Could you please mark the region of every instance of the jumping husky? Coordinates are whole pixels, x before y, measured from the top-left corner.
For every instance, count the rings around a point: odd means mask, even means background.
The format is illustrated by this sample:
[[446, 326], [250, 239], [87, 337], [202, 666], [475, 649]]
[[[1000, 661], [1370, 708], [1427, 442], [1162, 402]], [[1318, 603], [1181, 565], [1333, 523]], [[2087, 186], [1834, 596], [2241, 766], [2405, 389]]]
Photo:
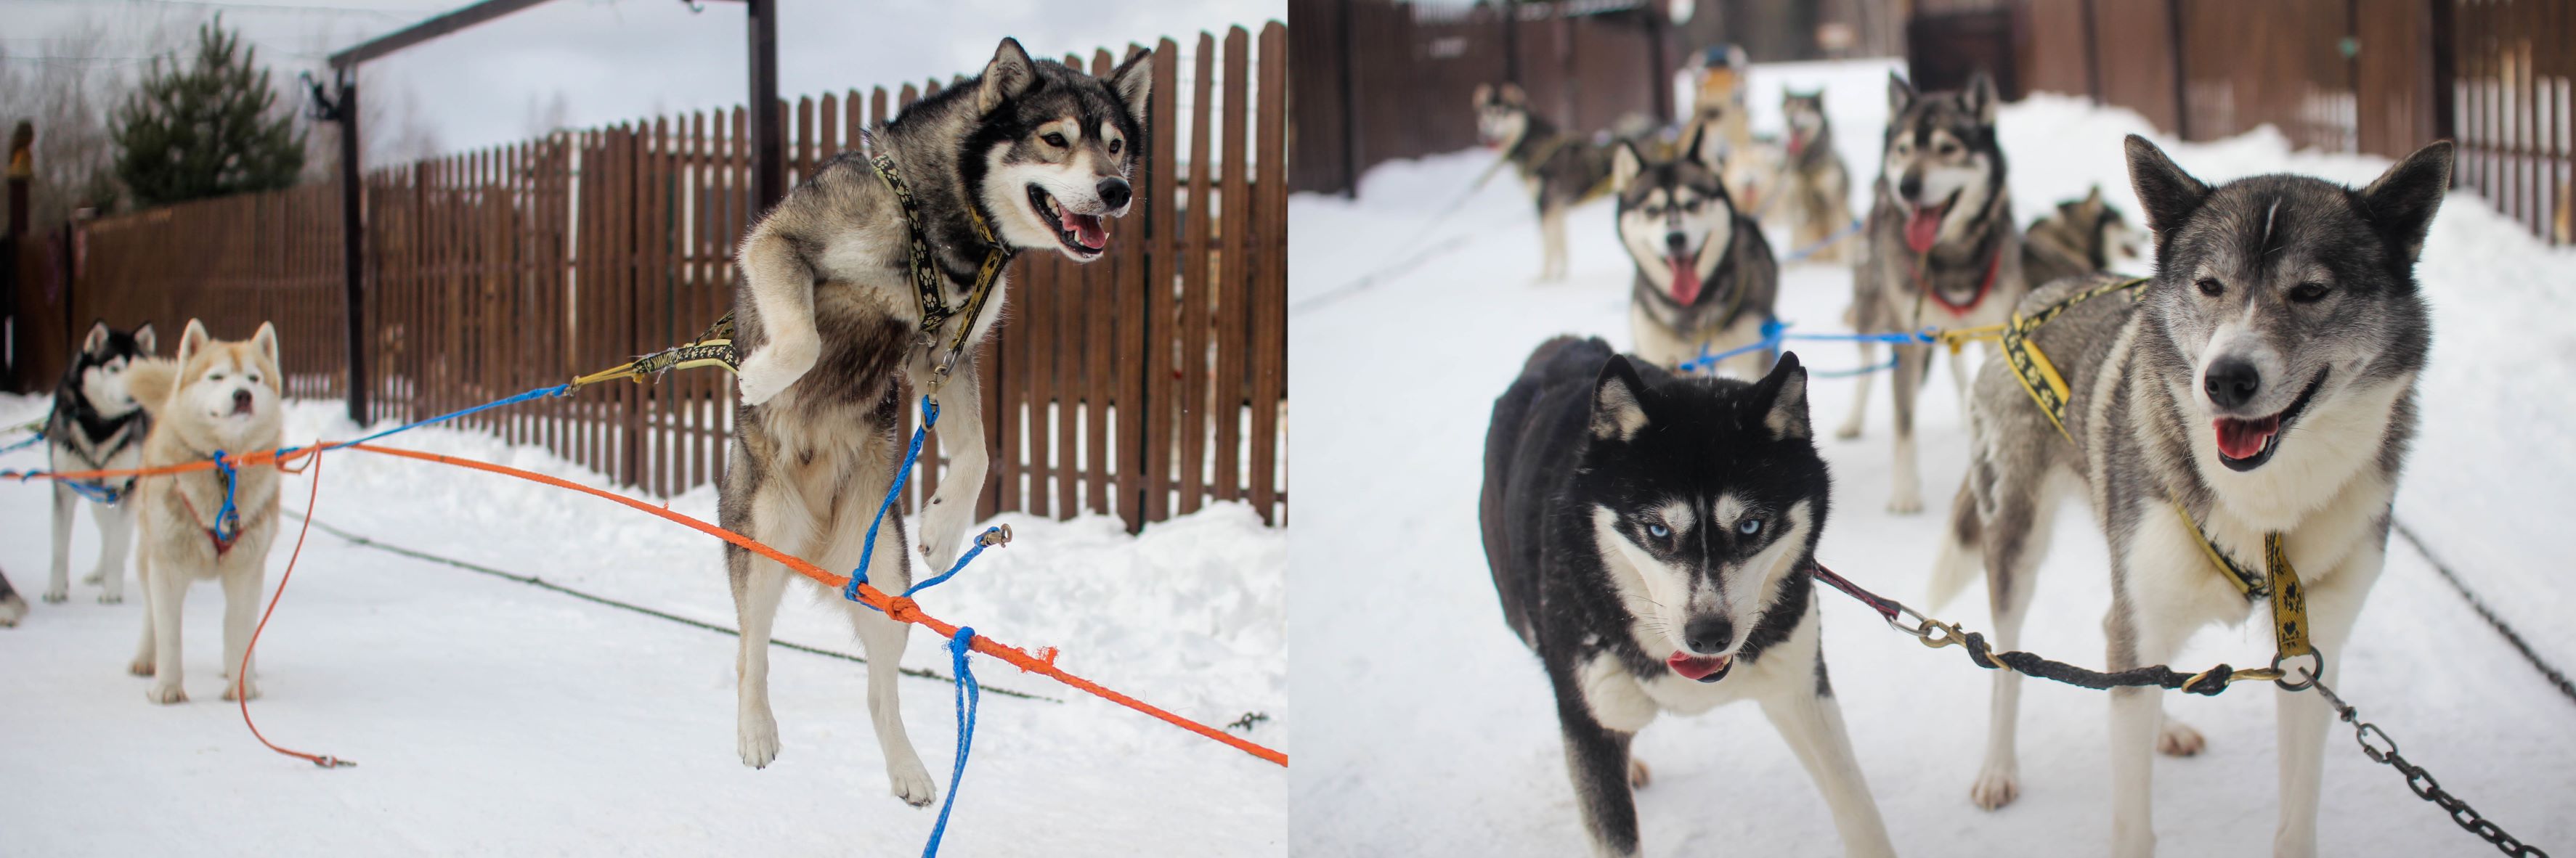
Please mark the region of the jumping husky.
[[[130, 667], [133, 674], [155, 678], [146, 698], [163, 705], [188, 700], [182, 684], [181, 608], [189, 586], [201, 579], [218, 579], [224, 592], [224, 676], [239, 680], [226, 686], [222, 699], [255, 698], [258, 692], [245, 661], [269, 551], [278, 527], [278, 471], [268, 467], [241, 467], [230, 476], [213, 469], [189, 471], [142, 481], [135, 500], [141, 529], [138, 575], [148, 605], [140, 643]], [[275, 328], [265, 322], [247, 342], [214, 341], [201, 323], [192, 318], [183, 331], [173, 360], [144, 360], [127, 371], [128, 388], [154, 419], [138, 464], [152, 468], [210, 460], [215, 453], [278, 449], [283, 440], [282, 385]], [[222, 513], [228, 497], [237, 514], [229, 519]]]
[[[2020, 239], [2006, 187], [2006, 163], [1994, 135], [1998, 97], [1992, 80], [1979, 72], [1963, 91], [1918, 94], [1903, 78], [1890, 74], [1891, 121], [1883, 141], [1882, 167], [1864, 234], [1868, 247], [1855, 272], [1850, 324], [1862, 333], [1912, 332], [1926, 327], [1963, 328], [2001, 323], [2026, 290], [2021, 268]], [[1893, 345], [1897, 360], [1890, 386], [1894, 407], [1894, 483], [1888, 510], [1902, 515], [1923, 509], [1913, 430], [1915, 399], [1927, 377], [1932, 348], [1926, 344]], [[1861, 375], [1849, 415], [1837, 434], [1847, 440], [1861, 433], [1872, 375]], [[1964, 393], [1967, 376], [1963, 360], [1952, 358], [1953, 375]], [[1864, 365], [1875, 363], [1873, 343], [1860, 343]]]
[[[2308, 177], [2268, 174], [2211, 187], [2185, 173], [2152, 144], [2132, 135], [2126, 144], [2130, 173], [2155, 242], [2156, 276], [2141, 287], [2075, 302], [2029, 338], [2065, 380], [2064, 436], [1999, 356], [1986, 361], [1969, 403], [1974, 457], [1933, 577], [1936, 601], [1985, 573], [1999, 650], [2014, 648], [2060, 497], [2083, 489], [2110, 544], [2113, 601], [2107, 621], [2109, 671], [2166, 663], [2195, 628], [2243, 622], [2260, 590], [2238, 583], [2211, 558], [2225, 555], [2240, 569], [2268, 571], [2266, 544], [2274, 534], [2303, 591], [2309, 639], [2323, 655], [2293, 657], [2281, 666], [2334, 677], [2342, 647], [2384, 559], [2391, 503], [2415, 421], [2414, 387], [2430, 346], [2428, 311], [2412, 269], [2449, 180], [2452, 151], [2447, 141], [2424, 147], [2358, 191]], [[2111, 692], [2112, 832], [2117, 856], [2151, 854], [2150, 750], [2191, 754], [2203, 743], [2189, 727], [2161, 718], [2157, 693], [2133, 689]], [[2321, 750], [2330, 712], [2315, 693], [2283, 692], [2277, 699], [2281, 803], [2274, 855], [2315, 855]], [[1997, 672], [1987, 758], [1971, 794], [1981, 807], [2000, 807], [2017, 795], [2015, 733], [2019, 676]], [[2099, 279], [2051, 283], [2021, 303], [2026, 314], [2101, 287]]]
[[[1650, 163], [1630, 142], [1614, 146], [1613, 165], [1617, 231], [1636, 268], [1630, 305], [1635, 352], [1650, 362], [1669, 369], [1707, 352], [1720, 353], [1761, 341], [1763, 325], [1774, 317], [1778, 267], [1758, 225], [1738, 212], [1708, 157], [1715, 140], [1704, 130], [1693, 135], [1677, 159]], [[1742, 378], [1759, 378], [1772, 364], [1775, 350], [1764, 348], [1725, 361]]]
[[1746, 697], [1759, 703], [1823, 793], [1849, 856], [1893, 855], [1826, 678], [1813, 590], [1813, 554], [1828, 512], [1829, 475], [1812, 442], [1804, 371], [1791, 353], [1759, 381], [1677, 377], [1614, 354], [1603, 341], [1560, 337], [1539, 346], [1492, 412], [1479, 517], [1489, 565], [1509, 627], [1539, 656], [1555, 693], [1570, 774], [1597, 855], [1637, 855], [1639, 838], [1632, 789], [1647, 780], [1645, 766], [1629, 758], [1630, 739], [1661, 712], [1695, 714]]
[[1517, 84], [1506, 83], [1498, 87], [1480, 83], [1472, 94], [1480, 140], [1511, 164], [1530, 193], [1539, 216], [1542, 241], [1541, 281], [1563, 280], [1567, 273], [1565, 212], [1602, 192], [1611, 179], [1610, 150], [1561, 130], [1529, 107], [1525, 93]]
[[2033, 221], [2025, 232], [2023, 251], [2025, 281], [2037, 284], [2102, 272], [2129, 270], [2142, 260], [2141, 247], [2146, 241], [2142, 232], [2129, 224], [2121, 211], [2104, 200], [2097, 184], [2081, 199], [2060, 202], [2051, 213]]
[[[1107, 218], [1125, 215], [1135, 196], [1127, 179], [1143, 136], [1152, 66], [1136, 50], [1106, 80], [1029, 56], [1015, 40], [1004, 39], [982, 73], [912, 105], [874, 132], [872, 153], [845, 153], [823, 165], [749, 232], [740, 249], [745, 280], [734, 309], [742, 406], [719, 511], [724, 526], [830, 569], [858, 567], [865, 533], [904, 456], [897, 418], [910, 403], [897, 379], [944, 406], [936, 426], [952, 456], [949, 474], [925, 508], [920, 554], [944, 571], [956, 558], [988, 465], [973, 347], [986, 336], [1003, 301], [999, 267], [1020, 250], [1055, 250], [1080, 263], [1098, 258], [1108, 246]], [[770, 633], [790, 571], [729, 546], [726, 564], [740, 624], [738, 750], [744, 764], [765, 768], [780, 751], [767, 685]], [[908, 626], [855, 603], [844, 603], [870, 660], [868, 704], [895, 796], [918, 806], [937, 795], [903, 728], [895, 681]], [[890, 516], [869, 568], [876, 588], [900, 592], [913, 577], [900, 517]]]
[[[130, 366], [156, 352], [156, 334], [148, 323], [130, 333], [113, 330], [102, 321], [95, 323], [56, 388], [53, 405], [44, 429], [50, 455], [48, 468], [58, 471], [120, 470], [135, 468], [152, 421], [128, 389], [126, 373]], [[89, 484], [89, 489], [106, 497], [90, 508], [103, 536], [99, 564], [85, 580], [102, 586], [100, 602], [113, 605], [123, 600], [124, 567], [133, 542], [134, 510], [120, 501], [133, 490], [134, 478]], [[57, 481], [53, 487], [52, 562], [43, 600], [58, 604], [68, 600], [70, 556], [74, 520], [81, 496], [69, 483]]]
[[1786, 163], [1778, 190], [1781, 211], [1791, 225], [1792, 247], [1799, 250], [1814, 248], [1809, 258], [1816, 261], [1838, 263], [1849, 259], [1844, 249], [1857, 243], [1848, 235], [1827, 244], [1819, 244], [1849, 229], [1853, 219], [1849, 202], [1849, 173], [1835, 146], [1831, 125], [1824, 111], [1822, 90], [1804, 94], [1785, 91], [1782, 105], [1788, 128]]

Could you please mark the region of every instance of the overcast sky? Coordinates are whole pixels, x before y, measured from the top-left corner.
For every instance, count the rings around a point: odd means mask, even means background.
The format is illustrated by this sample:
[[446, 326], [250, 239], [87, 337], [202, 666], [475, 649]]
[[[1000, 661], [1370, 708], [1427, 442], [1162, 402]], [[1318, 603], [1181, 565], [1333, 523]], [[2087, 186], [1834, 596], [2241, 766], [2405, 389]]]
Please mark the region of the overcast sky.
[[[695, 11], [679, 0], [553, 0], [509, 17], [439, 39], [368, 65], [364, 93], [372, 107], [393, 107], [418, 121], [442, 152], [516, 141], [539, 129], [559, 96], [566, 124], [588, 126], [686, 110], [734, 105], [745, 101], [747, 37], [742, 3], [715, 1]], [[1169, 35], [1188, 46], [1195, 33], [1285, 18], [1285, 0], [1107, 0], [1091, 3], [1001, 0], [779, 0], [780, 89], [788, 97], [979, 71], [1001, 35], [1017, 36], [1035, 55], [1057, 56]], [[88, 63], [111, 69], [135, 69], [142, 58], [189, 42], [197, 23], [220, 12], [285, 80], [306, 69], [323, 69], [327, 54], [466, 4], [415, 0], [0, 0], [0, 49], [16, 63]], [[85, 29], [103, 34], [94, 44], [63, 41]], [[383, 141], [393, 130], [380, 128], [369, 135]]]

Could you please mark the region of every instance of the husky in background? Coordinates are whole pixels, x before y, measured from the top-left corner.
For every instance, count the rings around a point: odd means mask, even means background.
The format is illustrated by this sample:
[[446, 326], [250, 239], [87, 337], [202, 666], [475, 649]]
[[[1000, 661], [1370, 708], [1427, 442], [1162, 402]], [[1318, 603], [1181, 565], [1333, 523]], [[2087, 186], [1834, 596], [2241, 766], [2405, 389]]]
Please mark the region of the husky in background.
[[[1970, 402], [1973, 461], [1933, 575], [1936, 602], [1983, 574], [1987, 581], [1997, 649], [2014, 648], [2061, 496], [2083, 491], [2109, 543], [2114, 598], [2106, 623], [2109, 671], [2167, 663], [2194, 630], [2213, 623], [2243, 624], [2254, 605], [2209, 558], [2192, 522], [2243, 569], [2264, 570], [2266, 535], [2276, 533], [2303, 589], [2315, 670], [2332, 681], [2358, 611], [2384, 560], [2392, 500], [2415, 422], [2414, 388], [2429, 351], [2429, 312], [2412, 270], [2450, 178], [2451, 144], [2425, 146], [2357, 191], [2303, 175], [2262, 175], [2212, 187], [2187, 174], [2150, 143], [2133, 135], [2126, 142], [2130, 174], [2155, 241], [2156, 277], [2129, 297], [2115, 294], [2077, 303], [2032, 335], [2069, 386], [2063, 426], [2074, 442], [2061, 435], [1999, 356], [1986, 361]], [[2145, 856], [2152, 851], [2150, 752], [2194, 753], [2203, 742], [2189, 727], [2161, 718], [2157, 689], [2111, 691], [2112, 832], [2117, 856]], [[2283, 692], [2277, 697], [2281, 803], [2273, 855], [2314, 856], [2323, 744], [2330, 712], [2318, 694]], [[2018, 792], [2014, 744], [2019, 676], [1997, 673], [1987, 756], [1971, 797], [1988, 809], [2010, 802]], [[2022, 302], [2024, 312], [2048, 306], [2100, 280], [2051, 283]], [[2309, 656], [2285, 662], [2295, 680]]]
[[[1860, 333], [1914, 332], [1926, 327], [1960, 328], [2000, 324], [2026, 291], [2021, 266], [2020, 238], [2006, 186], [2006, 163], [1994, 135], [1998, 98], [1993, 80], [1978, 72], [1963, 91], [1918, 94], [1902, 77], [1890, 74], [1890, 122], [1882, 144], [1882, 163], [1865, 229], [1866, 250], [1856, 269], [1850, 323]], [[1894, 483], [1888, 510], [1899, 515], [1920, 512], [1923, 506], [1913, 430], [1915, 400], [1928, 375], [1931, 345], [1893, 345], [1897, 360], [1890, 386], [1894, 408]], [[1860, 435], [1873, 373], [1860, 376], [1851, 412], [1837, 434], [1846, 440]], [[1964, 360], [1950, 359], [1958, 387], [1966, 391]], [[1859, 343], [1864, 365], [1876, 363], [1873, 343]]]
[[[44, 429], [49, 451], [49, 469], [64, 472], [135, 469], [153, 421], [128, 389], [126, 373], [133, 364], [155, 354], [157, 337], [148, 323], [130, 333], [114, 330], [101, 321], [94, 324], [55, 390], [53, 405]], [[123, 601], [124, 567], [133, 544], [134, 510], [122, 501], [134, 488], [135, 478], [90, 483], [92, 488], [117, 500], [89, 505], [102, 534], [99, 564], [84, 581], [101, 585], [100, 603], [113, 604]], [[75, 516], [81, 497], [70, 484], [57, 480], [52, 488], [52, 562], [43, 600], [57, 604], [69, 599], [69, 567]]]
[[[229, 478], [214, 469], [181, 472], [140, 482], [134, 502], [141, 525], [139, 576], [147, 601], [146, 621], [131, 672], [154, 679], [146, 698], [158, 704], [183, 703], [181, 624], [183, 602], [190, 585], [201, 579], [219, 580], [225, 597], [223, 632], [227, 700], [254, 698], [259, 694], [246, 660], [269, 552], [277, 530], [279, 471], [266, 467], [242, 467]], [[127, 370], [129, 391], [154, 417], [138, 465], [155, 468], [210, 460], [215, 451], [276, 450], [283, 441], [282, 385], [275, 328], [265, 322], [248, 341], [217, 341], [193, 318], [184, 329], [173, 360], [145, 360]], [[235, 505], [237, 520], [224, 520], [220, 513], [228, 496]]]
[[1478, 84], [1472, 96], [1481, 143], [1502, 153], [1502, 158], [1514, 168], [1530, 194], [1539, 217], [1542, 242], [1541, 281], [1563, 280], [1567, 265], [1565, 216], [1568, 210], [1605, 190], [1611, 178], [1610, 149], [1561, 130], [1529, 106], [1526, 94], [1517, 84], [1505, 83], [1500, 86]]
[[1758, 702], [1823, 793], [1848, 856], [1891, 856], [1893, 850], [1853, 752], [1821, 658], [1812, 559], [1829, 507], [1830, 477], [1811, 439], [1804, 371], [1791, 353], [1759, 381], [1678, 377], [1614, 354], [1604, 341], [1560, 337], [1539, 346], [1492, 412], [1479, 514], [1484, 545], [1505, 618], [1515, 634], [1539, 656], [1554, 692], [1570, 773], [1596, 855], [1635, 856], [1640, 839], [1632, 790], [1646, 781], [1646, 768], [1630, 756], [1630, 739], [1660, 713], [1696, 714], [1747, 697]]
[[2023, 264], [2026, 282], [2043, 284], [2062, 279], [2112, 271], [2135, 270], [2145, 261], [2141, 250], [2146, 242], [2146, 234], [2129, 224], [2121, 210], [2106, 203], [2097, 184], [2082, 199], [2059, 202], [2053, 211], [2033, 221], [2024, 233]]
[[[1613, 164], [1617, 231], [1636, 268], [1630, 304], [1635, 352], [1649, 362], [1668, 369], [1695, 358], [1703, 351], [1718, 353], [1759, 342], [1763, 324], [1773, 318], [1777, 291], [1777, 264], [1759, 226], [1736, 210], [1709, 157], [1715, 141], [1702, 130], [1685, 143], [1679, 158], [1651, 162], [1628, 142], [1614, 147]], [[1729, 358], [1725, 365], [1744, 378], [1758, 378], [1773, 364], [1774, 350], [1764, 349]]]
[[[985, 313], [958, 312], [923, 329], [928, 309], [910, 269], [914, 238], [898, 196], [871, 166], [870, 155], [889, 158], [906, 185], [936, 269], [937, 300], [946, 308], [966, 305], [981, 267], [995, 254], [1053, 250], [1081, 263], [1098, 258], [1108, 246], [1108, 219], [1126, 214], [1135, 197], [1128, 179], [1143, 135], [1152, 68], [1138, 49], [1104, 79], [1029, 56], [1015, 40], [1004, 39], [981, 74], [912, 105], [873, 133], [873, 151], [832, 158], [751, 229], [740, 250], [746, 285], [735, 293], [736, 344], [744, 350], [733, 462], [719, 493], [722, 526], [832, 569], [857, 568], [867, 528], [905, 455], [897, 419], [917, 395], [934, 390], [952, 342], [963, 342], [963, 355], [946, 377], [937, 428], [953, 458], [947, 479], [925, 506], [920, 553], [939, 571], [954, 564], [988, 465], [973, 347], [986, 336], [1002, 305], [1004, 283], [995, 280]], [[790, 571], [737, 547], [724, 553], [740, 626], [738, 752], [745, 765], [765, 768], [779, 753], [779, 738], [767, 688], [770, 632]], [[935, 800], [936, 788], [904, 732], [896, 682], [909, 626], [831, 593], [845, 608], [867, 653], [869, 708], [894, 795], [917, 807]], [[870, 563], [873, 585], [900, 592], [913, 578], [901, 517], [890, 515]], [[987, 246], [974, 225], [979, 217], [993, 228], [1001, 246]]]
[[1858, 244], [1850, 235], [1820, 246], [1827, 238], [1843, 233], [1853, 222], [1849, 200], [1849, 173], [1836, 149], [1831, 125], [1824, 110], [1822, 90], [1809, 93], [1785, 91], [1782, 105], [1788, 129], [1785, 150], [1786, 161], [1777, 193], [1783, 216], [1791, 224], [1792, 248], [1803, 250], [1814, 248], [1809, 258], [1819, 262], [1842, 263], [1851, 258], [1844, 249]]

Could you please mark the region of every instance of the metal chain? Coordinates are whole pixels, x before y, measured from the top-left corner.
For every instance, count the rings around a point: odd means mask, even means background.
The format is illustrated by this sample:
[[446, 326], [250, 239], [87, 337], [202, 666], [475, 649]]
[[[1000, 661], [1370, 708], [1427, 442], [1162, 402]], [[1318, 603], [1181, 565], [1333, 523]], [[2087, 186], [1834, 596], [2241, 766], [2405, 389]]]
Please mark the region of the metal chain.
[[[2420, 797], [2444, 809], [2460, 827], [2481, 837], [2507, 855], [2546, 858], [2546, 853], [2536, 847], [2523, 843], [2483, 816], [2465, 802], [2442, 789], [2430, 772], [2402, 758], [2394, 739], [2375, 724], [2360, 720], [2356, 709], [2344, 701], [2321, 681], [2312, 681], [2312, 688], [2324, 698], [2342, 720], [2355, 726], [2356, 740], [2370, 760], [2391, 766], [2404, 775], [2410, 788]], [[2374, 735], [2381, 744], [2373, 744]]]

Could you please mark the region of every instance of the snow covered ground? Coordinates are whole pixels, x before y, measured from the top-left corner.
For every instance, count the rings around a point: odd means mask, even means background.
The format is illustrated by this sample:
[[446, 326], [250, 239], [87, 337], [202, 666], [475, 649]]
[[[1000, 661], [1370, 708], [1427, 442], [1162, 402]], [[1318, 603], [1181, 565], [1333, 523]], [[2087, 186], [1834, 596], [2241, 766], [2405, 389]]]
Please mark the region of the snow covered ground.
[[[905, 855], [918, 853], [937, 812], [893, 800], [865, 713], [863, 666], [784, 649], [773, 654], [772, 690], [785, 750], [767, 771], [744, 768], [734, 752], [734, 638], [314, 532], [257, 654], [263, 697], [250, 706], [263, 731], [282, 746], [356, 759], [360, 767], [327, 772], [260, 747], [220, 695], [220, 591], [199, 585], [187, 603], [187, 704], [155, 707], [124, 668], [141, 625], [141, 598], [104, 606], [79, 578], [96, 561], [98, 532], [83, 519], [76, 545], [72, 602], [40, 604], [0, 644], [0, 855], [228, 854]], [[1222, 504], [1131, 537], [1106, 516], [1059, 522], [1008, 514], [1016, 540], [920, 598], [928, 611], [1013, 645], [1061, 647], [1063, 668], [1209, 724], [1265, 713], [1248, 737], [1284, 750], [1288, 723], [1284, 625], [1287, 537], [1240, 504]], [[1053, 702], [984, 694], [972, 762], [944, 843], [948, 855], [1283, 855], [1286, 773], [1277, 766], [981, 656], [973, 664], [985, 687], [1042, 694]], [[735, 623], [714, 539], [615, 505], [500, 476], [358, 452], [325, 454], [317, 521], [373, 540], [508, 571], [729, 628]], [[0, 485], [0, 567], [31, 601], [45, 587], [49, 493], [41, 484]], [[908, 731], [944, 791], [955, 753], [953, 688], [945, 682], [906, 678], [901, 685]], [[386, 443], [508, 464], [596, 485], [605, 481], [534, 448], [511, 448], [483, 434], [424, 428]], [[852, 654], [859, 650], [838, 604], [791, 596], [781, 614], [778, 638]], [[295, 404], [289, 441], [356, 436], [336, 402]], [[948, 673], [944, 641], [916, 632], [903, 665]], [[42, 400], [0, 396], [0, 426], [41, 416]], [[712, 521], [715, 496], [708, 489], [673, 499], [672, 508]], [[0, 468], [43, 467], [39, 448], [0, 456]], [[286, 480], [286, 508], [304, 510], [309, 475]], [[294, 539], [292, 518], [269, 564], [272, 588]]]
[[[1385, 165], [1367, 175], [1357, 201], [1309, 196], [1292, 200], [1292, 394], [1310, 416], [1296, 439], [1301, 533], [1291, 570], [1292, 685], [1304, 732], [1290, 788], [1292, 839], [1300, 855], [1569, 855], [1585, 849], [1544, 676], [1500, 618], [1476, 531], [1481, 442], [1489, 409], [1535, 343], [1559, 332], [1591, 333], [1625, 344], [1628, 269], [1604, 200], [1571, 216], [1571, 282], [1536, 286], [1536, 223], [1512, 181], [1495, 181], [1445, 223], [1426, 224], [1463, 193], [1491, 156], [1472, 152]], [[2576, 399], [2576, 250], [2548, 250], [2472, 194], [2456, 193], [2438, 216], [2419, 271], [2435, 309], [2436, 349], [2422, 385], [2422, 425], [2397, 512], [2553, 662], [2576, 667], [2564, 524], [2576, 509]], [[1903, 855], [2044, 856], [2099, 853], [2108, 836], [2102, 695], [2047, 682], [2024, 683], [2021, 800], [1998, 813], [1977, 811], [1966, 797], [1982, 751], [1989, 678], [1954, 651], [1928, 651], [1852, 601], [1827, 593], [1822, 607], [1836, 690], [1891, 834]], [[2393, 541], [2386, 572], [2362, 616], [2340, 689], [2448, 788], [2528, 842], [2565, 852], [2576, 845], [2576, 705], [2553, 690], [2454, 594], [2415, 550]], [[1657, 775], [1638, 800], [1647, 855], [1817, 855], [1840, 851], [1820, 796], [1756, 707], [1742, 705], [1649, 726], [1635, 746]], [[1926, 513], [1888, 516], [1888, 409], [1882, 384], [1863, 440], [1822, 443], [1838, 483], [1821, 559], [1864, 585], [1917, 602], [1966, 457], [1960, 407], [1943, 380], [1921, 400]], [[2214, 699], [2168, 695], [2167, 709], [2209, 737], [2202, 756], [2155, 762], [2158, 832], [2165, 855], [2265, 855], [2276, 816], [2273, 693], [2252, 685]], [[2020, 220], [2097, 183], [2136, 219], [2119, 152], [2120, 134], [2151, 131], [2136, 115], [2043, 95], [2005, 109], [2000, 124]], [[2342, 726], [2328, 739], [2321, 851], [2331, 855], [2478, 855], [2490, 850], [2357, 751]], [[2081, 663], [2100, 664], [2108, 593], [2104, 542], [2070, 509], [2047, 560], [2024, 648]], [[1885, 63], [1755, 67], [1756, 126], [1776, 129], [1779, 88], [1824, 86], [1861, 205], [1885, 114]], [[2218, 143], [2166, 146], [2183, 166], [2209, 181], [2287, 169], [2359, 184], [2386, 167], [2382, 159], [2295, 152], [2266, 130]], [[1847, 268], [1806, 264], [1785, 269], [1781, 315], [1813, 329], [1834, 329], [1849, 296]], [[2271, 649], [2261, 624], [2201, 633], [2176, 664], [2258, 663]], [[1832, 425], [1850, 404], [1851, 382], [1819, 380], [1810, 393], [1819, 424]], [[1453, 249], [1365, 288], [1333, 294], [1387, 263], [1454, 240]], [[1798, 352], [1818, 370], [1857, 366], [1851, 346], [1809, 343]], [[1938, 612], [1974, 628], [1991, 628], [1981, 597]]]

